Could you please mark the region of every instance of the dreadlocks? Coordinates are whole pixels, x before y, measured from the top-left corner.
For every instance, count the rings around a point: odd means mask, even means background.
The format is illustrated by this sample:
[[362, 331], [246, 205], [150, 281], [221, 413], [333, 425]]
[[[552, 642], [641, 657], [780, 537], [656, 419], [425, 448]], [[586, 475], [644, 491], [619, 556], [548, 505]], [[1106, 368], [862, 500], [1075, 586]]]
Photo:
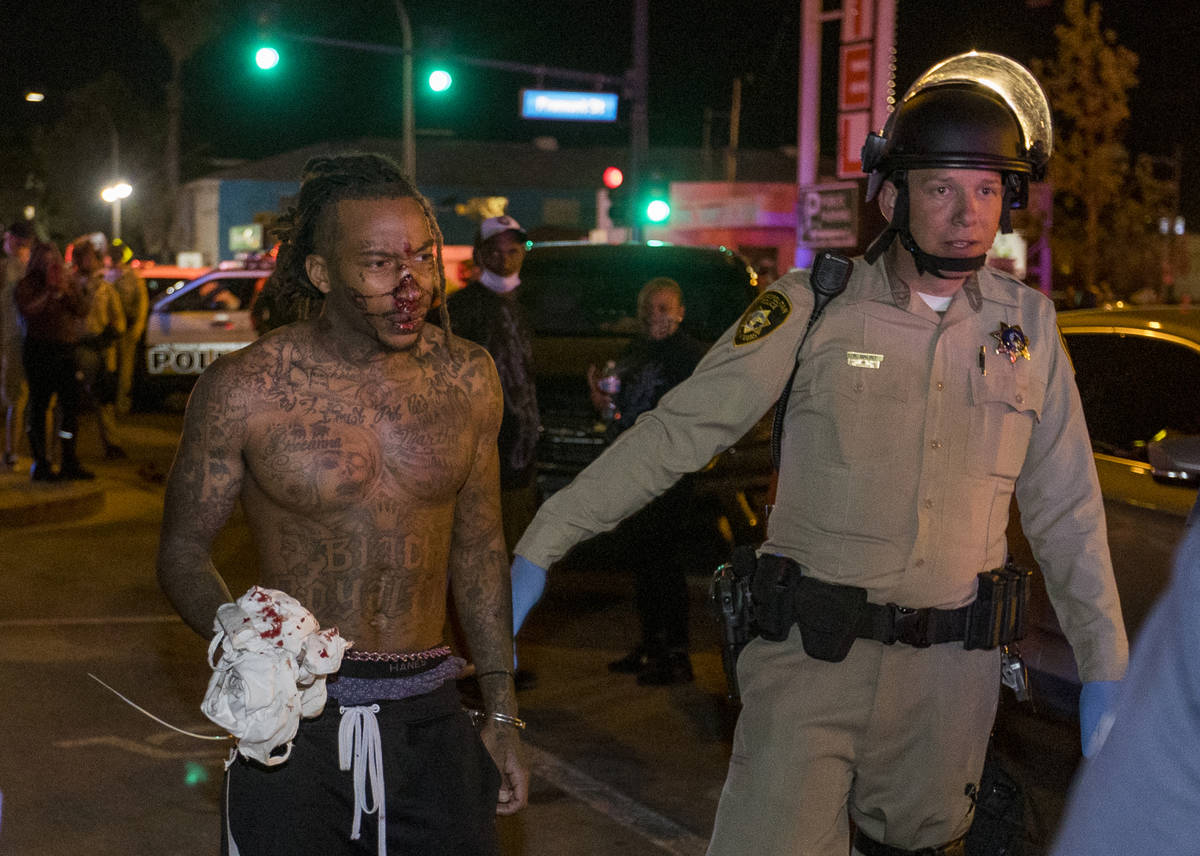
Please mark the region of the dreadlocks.
[[443, 329], [450, 335], [449, 313], [447, 308], [443, 252], [443, 237], [429, 202], [389, 157], [373, 153], [349, 153], [332, 156], [311, 158], [305, 165], [297, 205], [279, 218], [271, 232], [280, 243], [275, 270], [256, 304], [262, 304], [260, 315], [262, 328], [269, 329], [316, 315], [325, 297], [311, 282], [306, 271], [306, 258], [315, 252], [320, 237], [331, 227], [336, 204], [343, 200], [391, 198], [411, 198], [420, 205], [428, 228], [436, 243], [437, 277], [435, 295]]

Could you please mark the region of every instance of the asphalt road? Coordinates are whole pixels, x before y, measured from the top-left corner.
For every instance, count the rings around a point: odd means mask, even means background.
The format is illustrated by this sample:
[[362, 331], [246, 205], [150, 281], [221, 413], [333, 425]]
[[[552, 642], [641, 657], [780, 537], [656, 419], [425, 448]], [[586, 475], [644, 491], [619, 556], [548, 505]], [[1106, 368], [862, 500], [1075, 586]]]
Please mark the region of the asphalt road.
[[[4, 739], [0, 759], [0, 853], [29, 856], [87, 853], [215, 854], [222, 762], [230, 744], [182, 736], [134, 710], [87, 676], [94, 674], [161, 718], [185, 730], [216, 736], [220, 732], [198, 712], [209, 674], [203, 642], [177, 620], [155, 584], [152, 568], [162, 496], [161, 476], [169, 465], [180, 417], [138, 414], [125, 425], [132, 461], [96, 464], [105, 501], [101, 510], [84, 509], [78, 519], [0, 527], [0, 722]], [[504, 856], [702, 854], [722, 784], [737, 712], [724, 698], [715, 627], [703, 606], [706, 566], [691, 579], [695, 682], [670, 688], [642, 688], [631, 677], [610, 675], [604, 664], [626, 652], [636, 637], [631, 582], [613, 552], [594, 548], [554, 572], [545, 599], [522, 632], [522, 664], [537, 671], [540, 683], [520, 697], [534, 781], [530, 807], [519, 816], [500, 820]], [[1006, 701], [997, 725], [996, 754], [1027, 790], [1026, 815], [1031, 856], [1041, 852], [1061, 812], [1062, 799], [1078, 758], [1078, 728], [1071, 721], [1036, 715]], [[215, 558], [234, 591], [243, 591], [254, 579], [253, 551], [245, 528], [234, 521], [218, 544]]]

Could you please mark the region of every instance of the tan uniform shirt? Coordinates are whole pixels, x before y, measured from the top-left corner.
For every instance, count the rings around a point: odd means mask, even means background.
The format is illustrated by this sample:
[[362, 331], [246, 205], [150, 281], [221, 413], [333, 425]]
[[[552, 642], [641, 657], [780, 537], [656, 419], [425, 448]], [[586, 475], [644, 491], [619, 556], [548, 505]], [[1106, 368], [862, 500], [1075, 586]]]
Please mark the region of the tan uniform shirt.
[[[1017, 281], [985, 267], [956, 294], [943, 318], [887, 275], [882, 260], [871, 266], [858, 258], [846, 292], [832, 302], [807, 339], [787, 410], [778, 493], [763, 551], [792, 557], [819, 579], [865, 587], [872, 602], [953, 608], [973, 600], [977, 573], [1004, 564], [1010, 499], [1015, 489], [1025, 529], [1084, 681], [1120, 679], [1129, 652], [1107, 546], [1103, 507], [1080, 401], [1049, 299]], [[807, 272], [794, 272], [778, 280], [713, 347], [690, 379], [677, 387], [567, 487], [546, 501], [515, 551], [546, 568], [575, 543], [613, 525], [740, 438], [773, 404], [788, 380], [813, 302]], [[996, 354], [1000, 325], [1020, 326], [1028, 341], [1029, 360]]]
[[[148, 309], [148, 290], [143, 278], [132, 268], [125, 267], [109, 273], [111, 283], [120, 300], [125, 318], [126, 326], [125, 335], [134, 340], [140, 337], [146, 325]], [[113, 272], [116, 276], [112, 277]]]
[[[100, 336], [110, 329], [118, 337], [124, 334], [126, 327], [126, 321], [120, 298], [115, 288], [100, 275], [90, 277], [87, 287], [92, 297], [88, 314], [81, 321], [81, 337], [86, 338]], [[114, 342], [102, 350], [106, 371], [116, 371], [116, 350]]]

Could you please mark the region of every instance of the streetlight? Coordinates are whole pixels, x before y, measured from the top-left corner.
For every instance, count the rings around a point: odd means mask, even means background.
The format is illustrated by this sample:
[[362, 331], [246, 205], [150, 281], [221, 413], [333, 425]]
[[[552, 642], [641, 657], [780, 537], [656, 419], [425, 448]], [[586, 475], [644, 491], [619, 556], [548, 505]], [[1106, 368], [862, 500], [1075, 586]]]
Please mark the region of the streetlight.
[[102, 201], [112, 204], [112, 240], [120, 239], [121, 217], [121, 200], [129, 197], [133, 191], [131, 185], [124, 181], [119, 181], [102, 189], [101, 194]]

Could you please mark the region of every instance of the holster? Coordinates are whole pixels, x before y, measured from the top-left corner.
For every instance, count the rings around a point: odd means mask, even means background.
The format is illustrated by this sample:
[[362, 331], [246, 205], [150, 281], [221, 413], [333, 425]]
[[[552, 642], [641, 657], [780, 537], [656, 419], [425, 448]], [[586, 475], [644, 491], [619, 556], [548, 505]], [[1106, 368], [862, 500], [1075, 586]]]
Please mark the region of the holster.
[[861, 587], [825, 584], [803, 575], [797, 588], [796, 603], [796, 621], [800, 630], [803, 648], [810, 657], [830, 662], [841, 662], [848, 654], [854, 641], [859, 635], [868, 606], [867, 591]]
[[858, 634], [867, 606], [867, 591], [859, 587], [827, 584], [803, 575], [799, 564], [783, 557], [767, 554], [759, 557], [752, 589], [755, 621], [762, 636], [771, 641], [785, 640], [793, 623], [799, 627], [804, 650], [811, 657], [831, 662], [840, 662], [845, 658]]

